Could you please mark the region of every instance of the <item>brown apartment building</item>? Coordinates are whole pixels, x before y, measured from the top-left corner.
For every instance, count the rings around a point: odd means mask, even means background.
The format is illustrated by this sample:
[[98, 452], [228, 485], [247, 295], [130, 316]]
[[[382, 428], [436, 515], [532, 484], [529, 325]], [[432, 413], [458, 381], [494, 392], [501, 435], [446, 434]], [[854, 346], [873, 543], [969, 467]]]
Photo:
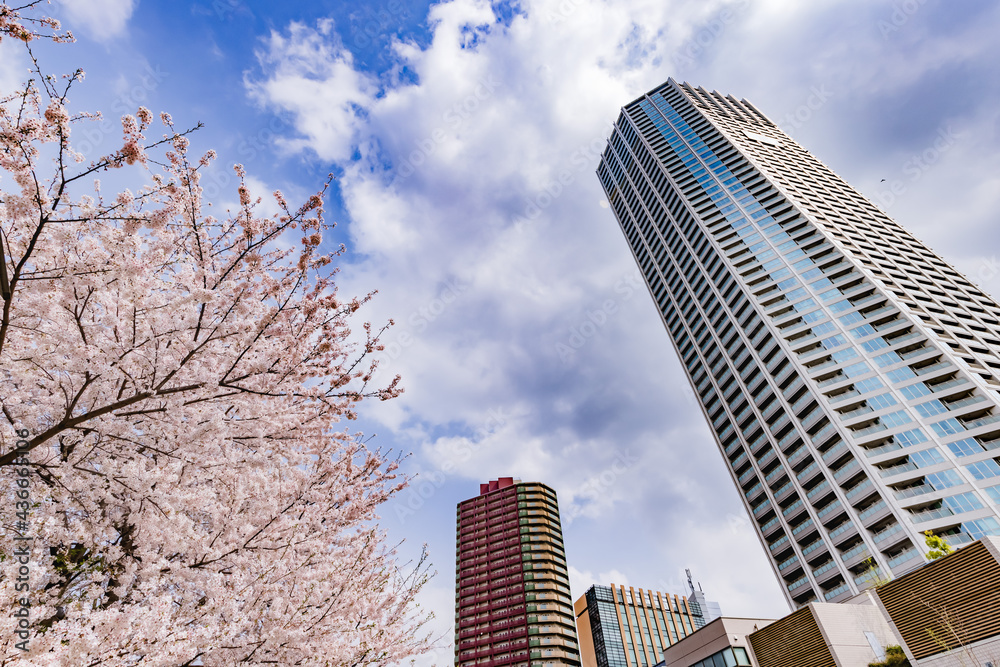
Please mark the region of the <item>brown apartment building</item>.
[[556, 493], [541, 483], [524, 483], [508, 477], [481, 484], [479, 496], [459, 503], [457, 513], [456, 610], [455, 667], [578, 667], [580, 663]]

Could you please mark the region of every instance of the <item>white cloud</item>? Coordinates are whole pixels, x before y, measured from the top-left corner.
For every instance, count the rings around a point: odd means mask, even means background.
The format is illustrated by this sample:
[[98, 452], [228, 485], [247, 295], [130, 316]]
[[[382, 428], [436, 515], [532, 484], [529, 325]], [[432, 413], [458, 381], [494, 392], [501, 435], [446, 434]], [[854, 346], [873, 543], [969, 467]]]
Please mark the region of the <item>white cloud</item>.
[[582, 571], [571, 565], [568, 568], [571, 589], [574, 601], [582, 595], [594, 584], [607, 586], [613, 584], [626, 586], [630, 585], [627, 575], [615, 569], [599, 573], [595, 575], [590, 571]]
[[252, 95], [265, 104], [292, 112], [296, 119], [296, 130], [305, 136], [285, 142], [285, 149], [294, 152], [310, 149], [325, 160], [338, 161], [349, 157], [363, 121], [362, 112], [372, 102], [373, 86], [369, 79], [354, 68], [353, 57], [334, 35], [332, 21], [324, 20], [314, 30], [296, 22], [289, 26], [287, 35], [272, 31], [266, 49], [257, 54], [262, 66], [273, 74], [268, 80], [247, 83]]
[[59, 0], [66, 23], [64, 27], [75, 31], [80, 29], [88, 36], [98, 41], [106, 41], [119, 36], [123, 33], [136, 5], [135, 0]]

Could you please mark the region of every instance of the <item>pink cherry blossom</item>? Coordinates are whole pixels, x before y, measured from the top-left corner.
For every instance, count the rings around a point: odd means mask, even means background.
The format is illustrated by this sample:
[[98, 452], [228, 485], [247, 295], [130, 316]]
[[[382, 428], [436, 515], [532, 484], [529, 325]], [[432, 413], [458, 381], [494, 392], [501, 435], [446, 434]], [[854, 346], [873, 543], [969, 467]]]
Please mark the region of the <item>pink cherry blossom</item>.
[[[77, 163], [69, 146], [70, 125], [92, 123], [96, 115], [67, 112], [66, 94], [83, 75], [78, 71], [60, 91], [50, 81], [0, 94], [0, 219], [3, 271], [0, 275], [0, 468], [5, 508], [15, 508], [18, 470], [29, 472], [30, 589], [20, 592], [10, 563], [21, 528], [6, 514], [0, 536], [0, 600], [0, 665], [255, 665], [385, 665], [423, 652], [430, 644], [420, 629], [427, 617], [413, 603], [427, 576], [423, 563], [402, 565], [379, 524], [378, 507], [407, 484], [393, 457], [346, 427], [361, 400], [390, 400], [402, 392], [398, 377], [382, 387], [370, 383], [383, 326], [350, 326], [372, 295], [340, 299], [330, 266], [339, 252], [321, 252], [324, 189], [295, 209], [276, 192], [280, 215], [263, 217], [238, 165], [240, 209], [219, 218], [206, 215], [199, 172], [215, 155], [189, 160], [190, 132], [176, 131], [169, 115], [160, 115], [169, 132], [160, 140], [145, 139], [152, 115], [146, 108], [124, 117], [121, 149]], [[0, 3], [0, 36], [26, 41], [59, 30], [56, 21], [29, 17], [36, 2], [18, 12]], [[13, 610], [22, 596], [30, 602], [30, 643], [21, 651]], [[119, 179], [133, 178], [132, 190], [105, 194], [96, 176], [120, 167]], [[24, 439], [23, 457], [13, 446]]]

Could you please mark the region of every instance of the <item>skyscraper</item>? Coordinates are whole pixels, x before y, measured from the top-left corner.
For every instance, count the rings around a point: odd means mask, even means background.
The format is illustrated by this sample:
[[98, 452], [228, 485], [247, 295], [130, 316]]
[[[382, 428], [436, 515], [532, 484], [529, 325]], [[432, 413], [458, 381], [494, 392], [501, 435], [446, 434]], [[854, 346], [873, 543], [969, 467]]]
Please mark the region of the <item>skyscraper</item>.
[[480, 496], [459, 503], [457, 512], [455, 663], [459, 667], [470, 667], [487, 664], [491, 667], [580, 666], [579, 655], [556, 493], [544, 484], [521, 482], [512, 478], [500, 478], [480, 486]]
[[701, 608], [689, 603], [688, 599], [680, 596], [612, 584], [608, 586], [593, 585], [575, 602], [574, 609], [579, 637], [583, 667], [651, 667], [660, 662], [663, 650], [704, 626], [707, 621]]
[[907, 572], [925, 561], [922, 531], [930, 530], [957, 546], [1000, 530], [997, 504], [1000, 500], [1000, 306], [783, 132], [749, 103], [670, 80], [623, 108], [597, 173], [652, 295], [788, 601], [797, 606], [814, 599], [840, 602], [877, 580]]

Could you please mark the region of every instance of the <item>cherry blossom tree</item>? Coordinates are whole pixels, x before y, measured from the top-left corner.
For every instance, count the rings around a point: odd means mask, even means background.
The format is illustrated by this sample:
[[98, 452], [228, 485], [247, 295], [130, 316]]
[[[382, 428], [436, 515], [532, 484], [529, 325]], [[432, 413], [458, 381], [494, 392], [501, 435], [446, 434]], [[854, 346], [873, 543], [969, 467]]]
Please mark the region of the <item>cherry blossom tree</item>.
[[[35, 69], [23, 87], [0, 97], [0, 412], [0, 465], [4, 494], [0, 573], [3, 613], [0, 619], [0, 665], [383, 665], [420, 653], [429, 647], [421, 628], [427, 617], [413, 601], [427, 575], [423, 562], [402, 565], [378, 523], [377, 507], [405, 485], [395, 461], [344, 426], [362, 399], [390, 400], [401, 392], [398, 376], [386, 386], [372, 386], [373, 356], [385, 327], [349, 327], [371, 294], [353, 300], [339, 297], [334, 282], [336, 253], [321, 253], [326, 187], [296, 208], [275, 191], [278, 215], [265, 216], [236, 165], [238, 206], [213, 215], [199, 182], [216, 155], [192, 158], [189, 137], [164, 113], [157, 122], [145, 107], [122, 119], [122, 146], [105, 156], [85, 156], [73, 151], [72, 131], [96, 116], [72, 111], [67, 97], [83, 76], [79, 71], [60, 79], [45, 75], [30, 47], [34, 39], [72, 40], [32, 2], [20, 8], [0, 4], [0, 39], [24, 42]], [[108, 195], [96, 179], [101, 176], [137, 186]]]

